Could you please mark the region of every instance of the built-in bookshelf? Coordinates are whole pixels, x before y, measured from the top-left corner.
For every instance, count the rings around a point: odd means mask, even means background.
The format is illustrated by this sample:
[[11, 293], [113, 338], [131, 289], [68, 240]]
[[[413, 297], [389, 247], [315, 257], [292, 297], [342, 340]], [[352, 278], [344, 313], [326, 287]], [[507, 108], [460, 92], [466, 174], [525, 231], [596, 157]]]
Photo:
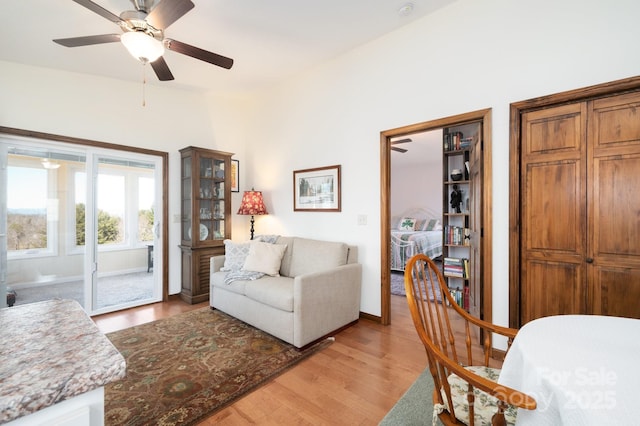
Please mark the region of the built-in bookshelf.
[[469, 311], [470, 283], [472, 279], [471, 251], [472, 197], [473, 183], [471, 179], [471, 173], [472, 152], [481, 136], [481, 124], [476, 122], [443, 129], [443, 257], [442, 268], [450, 293], [459, 305]]

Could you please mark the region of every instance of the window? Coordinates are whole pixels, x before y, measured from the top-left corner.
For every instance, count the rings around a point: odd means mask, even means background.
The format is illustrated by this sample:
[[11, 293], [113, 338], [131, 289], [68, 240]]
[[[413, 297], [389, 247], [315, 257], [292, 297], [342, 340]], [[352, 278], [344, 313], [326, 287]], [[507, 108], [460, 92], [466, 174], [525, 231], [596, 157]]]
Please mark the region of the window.
[[39, 161], [35, 161], [25, 158], [10, 156], [7, 171], [8, 184], [7, 189], [7, 248], [9, 257], [43, 255], [49, 255], [54, 254], [56, 241], [55, 224], [57, 220], [57, 200], [48, 196], [52, 187], [55, 187], [55, 170], [43, 168]]
[[[140, 168], [113, 166], [101, 164], [97, 184], [98, 229], [97, 234], [100, 249], [131, 247], [135, 247], [153, 242], [154, 210], [155, 181], [152, 170], [140, 172]], [[76, 170], [74, 174], [73, 184], [75, 219], [75, 247], [84, 246], [85, 240], [86, 175], [84, 171]], [[137, 208], [128, 208], [133, 205]]]

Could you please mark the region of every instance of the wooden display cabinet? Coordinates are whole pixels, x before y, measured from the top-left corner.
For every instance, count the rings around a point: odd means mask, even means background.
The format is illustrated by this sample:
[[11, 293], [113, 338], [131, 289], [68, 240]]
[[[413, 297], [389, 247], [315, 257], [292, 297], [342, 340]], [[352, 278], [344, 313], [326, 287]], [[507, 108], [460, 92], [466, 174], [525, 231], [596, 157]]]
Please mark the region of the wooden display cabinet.
[[209, 299], [210, 257], [224, 254], [224, 239], [231, 239], [231, 208], [230, 163], [232, 154], [230, 153], [194, 147], [181, 148], [181, 249], [182, 253], [181, 298], [185, 301], [192, 304], [205, 301]]

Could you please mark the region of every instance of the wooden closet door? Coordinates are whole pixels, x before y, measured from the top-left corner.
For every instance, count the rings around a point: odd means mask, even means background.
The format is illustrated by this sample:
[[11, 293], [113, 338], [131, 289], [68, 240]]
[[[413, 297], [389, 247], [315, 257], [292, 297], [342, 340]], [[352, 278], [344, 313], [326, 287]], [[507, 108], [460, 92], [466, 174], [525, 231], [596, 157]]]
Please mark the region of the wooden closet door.
[[590, 123], [588, 136], [589, 168], [593, 184], [589, 186], [589, 215], [588, 232], [591, 237], [588, 253], [587, 279], [592, 309], [590, 313], [640, 318], [640, 93], [627, 94], [595, 100], [589, 104]]
[[522, 151], [520, 163], [521, 203], [520, 227], [521, 233], [520, 262], [520, 326], [538, 317], [560, 314], [584, 313], [586, 309], [586, 261], [586, 146], [583, 142], [586, 135], [586, 102], [548, 108], [523, 114], [521, 131]]

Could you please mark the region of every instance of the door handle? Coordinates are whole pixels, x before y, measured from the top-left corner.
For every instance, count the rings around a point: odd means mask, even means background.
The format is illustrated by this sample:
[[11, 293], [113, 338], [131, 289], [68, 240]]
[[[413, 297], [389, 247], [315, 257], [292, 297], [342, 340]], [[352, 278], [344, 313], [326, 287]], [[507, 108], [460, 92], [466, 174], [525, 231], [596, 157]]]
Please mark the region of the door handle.
[[586, 259], [586, 263], [589, 263], [590, 264], [594, 262], [594, 259], [589, 257], [587, 258]]

